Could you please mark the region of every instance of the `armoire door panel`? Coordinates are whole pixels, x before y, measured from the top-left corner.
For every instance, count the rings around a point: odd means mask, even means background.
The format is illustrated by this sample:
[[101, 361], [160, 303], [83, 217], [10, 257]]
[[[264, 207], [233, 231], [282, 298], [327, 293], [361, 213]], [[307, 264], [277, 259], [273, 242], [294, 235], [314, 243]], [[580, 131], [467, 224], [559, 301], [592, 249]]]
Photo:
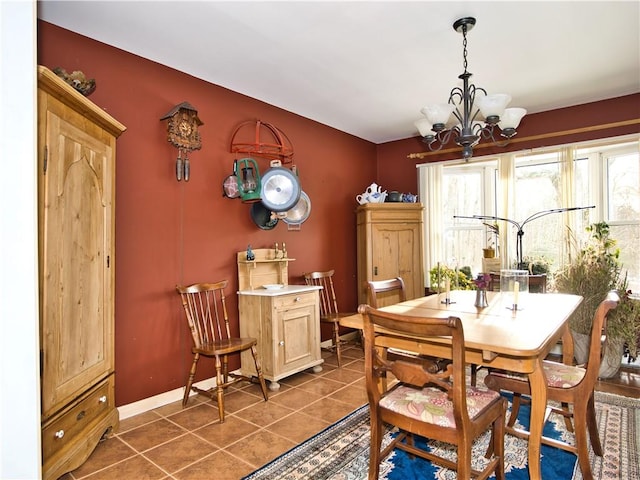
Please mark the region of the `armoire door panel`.
[[43, 366], [43, 411], [48, 413], [75, 396], [88, 384], [104, 377], [105, 373], [113, 370], [113, 362], [108, 352], [112, 336], [110, 300], [111, 278], [107, 258], [110, 254], [111, 194], [112, 179], [107, 172], [113, 171], [108, 163], [112, 161], [112, 148], [49, 111], [48, 117], [48, 165], [44, 181], [45, 189], [43, 225], [47, 233], [47, 244], [43, 246], [43, 301], [43, 333], [51, 347], [45, 350]]

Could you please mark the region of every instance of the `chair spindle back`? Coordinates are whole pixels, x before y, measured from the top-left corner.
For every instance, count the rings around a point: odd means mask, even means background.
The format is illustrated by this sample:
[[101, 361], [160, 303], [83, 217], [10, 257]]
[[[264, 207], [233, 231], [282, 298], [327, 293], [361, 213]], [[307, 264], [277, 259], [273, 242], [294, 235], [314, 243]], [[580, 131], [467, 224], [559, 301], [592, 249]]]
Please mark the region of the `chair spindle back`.
[[185, 287], [181, 286], [176, 287], [182, 298], [182, 303], [192, 335], [195, 347], [200, 348], [204, 345], [210, 345], [217, 341], [226, 340], [231, 336], [224, 292], [228, 282], [224, 280], [216, 283], [197, 284]]

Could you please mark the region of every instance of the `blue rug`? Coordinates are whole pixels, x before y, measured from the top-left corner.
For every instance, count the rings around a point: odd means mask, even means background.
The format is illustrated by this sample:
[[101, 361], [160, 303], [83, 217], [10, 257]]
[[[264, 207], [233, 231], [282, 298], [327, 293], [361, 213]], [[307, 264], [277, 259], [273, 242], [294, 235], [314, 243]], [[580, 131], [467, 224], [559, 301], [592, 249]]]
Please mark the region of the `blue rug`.
[[[370, 430], [368, 405], [365, 405], [315, 436], [247, 476], [246, 480], [366, 480], [368, 469]], [[640, 400], [596, 392], [596, 408], [600, 435], [605, 453], [603, 458], [593, 456], [591, 462], [595, 479], [640, 479], [640, 436], [636, 433], [640, 422]], [[455, 479], [455, 472], [436, 466], [420, 458], [409, 459], [407, 453], [396, 449], [381, 463], [379, 480], [392, 480]], [[575, 454], [543, 445], [541, 449], [541, 461], [542, 475], [545, 480], [581, 480]], [[526, 441], [507, 435], [505, 439], [505, 468], [507, 480], [523, 480], [528, 478]], [[573, 434], [566, 431], [562, 417], [553, 414], [544, 431], [546, 436], [573, 441]], [[481, 469], [489, 439], [488, 431], [473, 447], [475, 468]], [[429, 449], [439, 449], [438, 454], [442, 455], [446, 451], [451, 458], [455, 458], [455, 448], [429, 441]], [[528, 427], [529, 408], [522, 405], [518, 420], [521, 426]], [[383, 445], [388, 443], [396, 432], [388, 431], [383, 440]], [[420, 443], [424, 449], [424, 439]]]

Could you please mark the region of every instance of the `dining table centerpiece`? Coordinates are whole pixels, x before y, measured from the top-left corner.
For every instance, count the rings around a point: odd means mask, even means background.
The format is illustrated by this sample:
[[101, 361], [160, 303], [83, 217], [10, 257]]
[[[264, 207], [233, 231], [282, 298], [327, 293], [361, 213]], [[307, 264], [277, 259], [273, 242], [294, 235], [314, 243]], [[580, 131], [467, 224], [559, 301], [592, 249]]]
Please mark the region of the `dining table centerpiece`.
[[480, 273], [473, 281], [476, 287], [476, 297], [474, 305], [478, 308], [485, 308], [488, 306], [487, 293], [491, 280], [491, 275], [488, 273]]

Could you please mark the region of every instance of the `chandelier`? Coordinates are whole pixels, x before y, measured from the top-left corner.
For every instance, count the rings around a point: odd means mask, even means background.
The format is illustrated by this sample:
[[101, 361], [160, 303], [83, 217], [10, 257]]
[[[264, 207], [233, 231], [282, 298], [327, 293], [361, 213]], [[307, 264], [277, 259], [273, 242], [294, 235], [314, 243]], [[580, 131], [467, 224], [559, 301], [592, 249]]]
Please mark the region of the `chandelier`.
[[[498, 143], [494, 135], [496, 125], [500, 130], [500, 135], [505, 139], [498, 145], [503, 146], [517, 133], [516, 129], [527, 111], [522, 108], [506, 108], [512, 98], [506, 94], [487, 94], [486, 90], [468, 82], [472, 74], [467, 71], [467, 32], [473, 28], [476, 22], [475, 17], [465, 17], [454, 22], [453, 28], [463, 35], [463, 63], [464, 71], [458, 78], [464, 82], [462, 88], [456, 87], [451, 90], [448, 103], [424, 106], [421, 110], [425, 117], [414, 123], [431, 151], [438, 151], [452, 139], [458, 145], [462, 147], [462, 156], [467, 161], [473, 156], [473, 147], [483, 139]], [[450, 127], [446, 127], [452, 114], [459, 123]]]

